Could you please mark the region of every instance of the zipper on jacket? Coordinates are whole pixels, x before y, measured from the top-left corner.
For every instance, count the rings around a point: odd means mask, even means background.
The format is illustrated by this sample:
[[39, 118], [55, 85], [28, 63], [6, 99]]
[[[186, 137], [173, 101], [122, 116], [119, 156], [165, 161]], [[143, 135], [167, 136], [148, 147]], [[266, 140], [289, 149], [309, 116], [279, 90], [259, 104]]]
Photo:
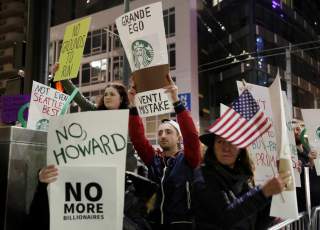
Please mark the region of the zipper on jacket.
[[191, 197], [190, 192], [189, 181], [186, 182], [186, 186], [187, 200], [187, 205], [188, 209], [191, 209]]
[[164, 217], [163, 208], [165, 197], [165, 195], [163, 186], [163, 182], [164, 180], [167, 167], [165, 165], [163, 172], [163, 176], [161, 180], [161, 185], [162, 199], [160, 207], [161, 217], [161, 224], [164, 224]]

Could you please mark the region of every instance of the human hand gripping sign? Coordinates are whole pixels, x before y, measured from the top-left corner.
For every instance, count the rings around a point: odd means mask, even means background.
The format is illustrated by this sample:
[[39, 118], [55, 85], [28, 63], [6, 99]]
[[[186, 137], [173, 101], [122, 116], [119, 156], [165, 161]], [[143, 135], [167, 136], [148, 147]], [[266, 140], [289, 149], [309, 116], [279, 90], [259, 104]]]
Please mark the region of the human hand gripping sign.
[[57, 179], [58, 174], [58, 170], [55, 166], [55, 165], [52, 164], [42, 168], [39, 173], [38, 178], [39, 176], [39, 181], [43, 183], [49, 184], [56, 181]]
[[270, 197], [272, 196], [280, 193], [288, 187], [292, 182], [290, 171], [285, 171], [287, 172], [280, 173], [279, 175], [272, 178], [267, 181], [262, 187], [262, 191], [265, 196], [266, 197]]
[[171, 94], [170, 95], [173, 103], [174, 103], [178, 101], [179, 101], [178, 94], [178, 88], [175, 84], [173, 80], [169, 74], [166, 77], [169, 83], [169, 85], [164, 87], [164, 89], [166, 89], [165, 93]]

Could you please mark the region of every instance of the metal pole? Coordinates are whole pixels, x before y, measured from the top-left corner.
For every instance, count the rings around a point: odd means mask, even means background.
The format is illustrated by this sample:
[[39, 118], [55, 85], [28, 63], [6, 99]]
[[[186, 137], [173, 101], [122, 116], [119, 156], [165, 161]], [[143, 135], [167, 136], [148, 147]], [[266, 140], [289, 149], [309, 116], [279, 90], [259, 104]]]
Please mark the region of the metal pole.
[[30, 93], [32, 86], [32, 81], [34, 80], [44, 84], [47, 84], [48, 73], [49, 45], [50, 23], [51, 19], [51, 0], [29, 0], [28, 5], [28, 16], [27, 37], [26, 68], [24, 82], [24, 93]]
[[305, 189], [306, 205], [306, 209], [308, 214], [309, 220], [309, 224], [311, 221], [311, 203], [310, 188], [309, 171], [309, 167], [304, 167], [304, 173], [305, 185]]
[[[129, 85], [129, 78], [131, 74], [131, 71], [127, 57], [124, 51], [124, 55], [123, 70], [123, 81], [124, 85], [128, 87]], [[131, 0], [124, 0], [124, 13], [130, 12], [129, 11], [129, 1]]]
[[292, 74], [291, 57], [291, 42], [288, 49], [286, 49], [286, 72], [285, 76], [287, 89], [287, 96], [289, 107], [290, 112], [291, 114], [289, 115], [292, 115], [293, 111], [292, 100]]

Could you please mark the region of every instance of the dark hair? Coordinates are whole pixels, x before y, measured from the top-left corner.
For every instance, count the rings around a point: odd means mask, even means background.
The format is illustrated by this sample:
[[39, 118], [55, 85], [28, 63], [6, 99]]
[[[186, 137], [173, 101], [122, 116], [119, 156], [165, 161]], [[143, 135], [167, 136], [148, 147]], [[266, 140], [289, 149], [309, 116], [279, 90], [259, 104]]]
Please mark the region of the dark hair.
[[[106, 85], [105, 89], [111, 87], [115, 89], [116, 89], [120, 96], [121, 100], [121, 101], [120, 105], [118, 109], [128, 109], [129, 101], [126, 87], [120, 82], [111, 82]], [[99, 101], [97, 106], [97, 110], [108, 110], [104, 103], [104, 96], [103, 94]]]
[[[250, 158], [246, 149], [244, 148], [242, 148], [237, 158], [234, 166], [234, 170], [242, 172], [249, 177], [248, 183], [251, 183], [253, 186], [254, 184], [254, 180], [253, 163]], [[212, 139], [212, 145], [209, 145], [205, 153], [205, 161], [211, 161], [218, 162], [214, 149], [214, 141], [216, 136], [214, 134], [214, 136]]]

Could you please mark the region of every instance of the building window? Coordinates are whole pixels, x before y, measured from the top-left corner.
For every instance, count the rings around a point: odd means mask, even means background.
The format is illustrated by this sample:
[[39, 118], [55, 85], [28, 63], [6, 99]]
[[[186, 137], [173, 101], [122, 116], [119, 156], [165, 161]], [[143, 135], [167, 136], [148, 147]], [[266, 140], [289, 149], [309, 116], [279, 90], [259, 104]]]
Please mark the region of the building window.
[[171, 43], [173, 44], [168, 44], [167, 49], [168, 47], [168, 58], [170, 69], [171, 70], [177, 69], [176, 68], [176, 56], [175, 43]]
[[88, 32], [85, 44], [83, 55], [85, 56], [89, 56], [91, 53], [91, 32]]
[[121, 47], [121, 44], [120, 37], [116, 35], [115, 34], [119, 34], [118, 33], [118, 31], [115, 25], [114, 26], [114, 33], [116, 33], [112, 35], [114, 36], [114, 44], [113, 49], [116, 49]]
[[101, 51], [102, 42], [101, 41], [101, 30], [99, 29], [100, 30], [96, 30], [92, 32], [92, 48], [91, 53], [94, 54], [100, 53]]
[[90, 83], [90, 64], [86, 63], [87, 64], [83, 64], [82, 67], [82, 77], [81, 82], [82, 84], [86, 84]]
[[120, 80], [122, 79], [123, 67], [123, 56], [118, 56], [113, 58], [113, 80]]
[[100, 60], [92, 61], [90, 64], [91, 73], [90, 80], [91, 83], [95, 83], [105, 81], [106, 77], [107, 61], [107, 59], [104, 59]]
[[166, 37], [170, 37], [175, 36], [175, 8], [170, 8], [168, 9], [163, 11], [164, 24], [165, 28]]

